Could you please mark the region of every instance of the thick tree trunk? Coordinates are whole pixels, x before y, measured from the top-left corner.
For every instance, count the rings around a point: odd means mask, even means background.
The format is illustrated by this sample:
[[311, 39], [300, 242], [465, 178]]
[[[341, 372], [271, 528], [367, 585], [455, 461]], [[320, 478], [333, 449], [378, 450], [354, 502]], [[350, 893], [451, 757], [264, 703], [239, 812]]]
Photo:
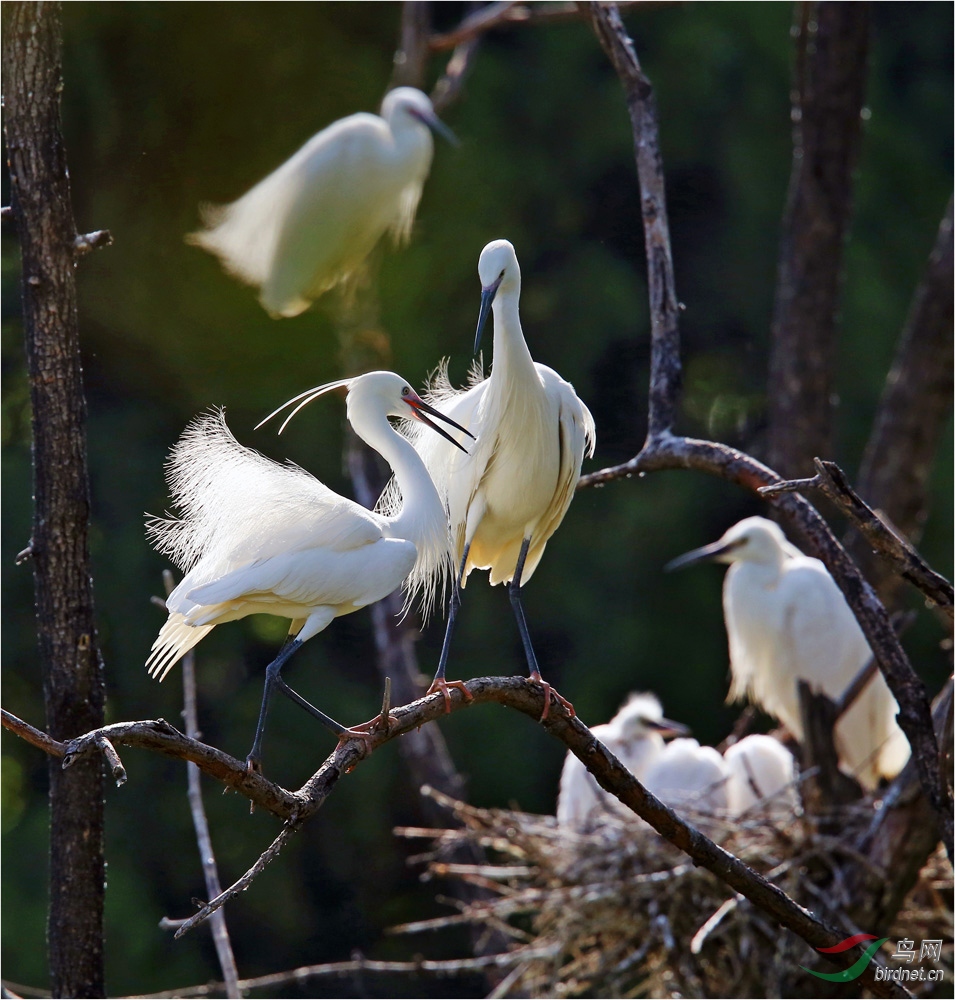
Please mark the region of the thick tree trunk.
[[[89, 496], [86, 459], [85, 412], [78, 335], [74, 265], [76, 233], [72, 213], [67, 166], [58, 118], [61, 86], [61, 5], [53, 3], [4, 3], [3, 8], [3, 87], [12, 194], [11, 211], [21, 242], [23, 315], [31, 391], [35, 512], [30, 551], [34, 566], [38, 635], [49, 734], [62, 741], [103, 725], [105, 690], [94, 622], [88, 548]], [[101, 760], [86, 761], [65, 773], [55, 758], [50, 765], [51, 847], [48, 941], [53, 995], [64, 997], [105, 996], [103, 957], [104, 860], [103, 851], [103, 777]]]
[[[918, 545], [928, 514], [928, 488], [937, 448], [952, 406], [953, 382], [953, 208], [950, 200], [937, 234], [925, 273], [912, 302], [858, 475], [858, 493], [913, 545]], [[872, 558], [871, 546], [860, 540], [852, 552], [871, 580], [878, 583], [883, 602], [892, 602], [899, 578], [889, 576], [882, 561]]]
[[801, 3], [797, 8], [797, 46], [792, 106], [793, 128], [793, 164], [781, 236], [772, 336], [769, 387], [770, 439], [768, 465], [787, 479], [811, 475], [813, 457], [834, 458], [832, 436], [834, 401], [833, 368], [843, 266], [843, 249], [852, 214], [852, 177], [859, 151], [869, 31], [868, 5], [864, 3]]

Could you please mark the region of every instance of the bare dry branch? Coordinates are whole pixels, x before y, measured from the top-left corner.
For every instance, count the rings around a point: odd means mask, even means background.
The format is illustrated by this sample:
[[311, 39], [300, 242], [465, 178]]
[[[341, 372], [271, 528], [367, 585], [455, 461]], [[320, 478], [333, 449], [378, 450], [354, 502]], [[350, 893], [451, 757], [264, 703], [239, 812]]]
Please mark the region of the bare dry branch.
[[77, 259], [97, 249], [111, 245], [113, 241], [112, 234], [107, 230], [99, 230], [84, 234], [78, 234], [73, 241], [74, 255]]
[[[777, 474], [746, 454], [722, 444], [675, 436], [670, 432], [680, 392], [679, 334], [665, 217], [646, 210], [647, 203], [663, 197], [663, 177], [651, 91], [639, 67], [634, 48], [613, 4], [589, 3], [587, 8], [596, 32], [620, 78], [627, 97], [644, 205], [643, 219], [648, 253], [648, 280], [651, 311], [651, 375], [649, 433], [641, 452], [628, 462], [581, 477], [578, 489], [653, 471], [678, 468], [693, 469], [723, 478], [752, 491], [781, 482]], [[794, 525], [816, 556], [826, 564], [855, 614], [900, 707], [899, 722], [909, 740], [925, 792], [934, 811], [950, 858], [953, 853], [952, 795], [939, 770], [939, 752], [924, 686], [898, 642], [884, 607], [816, 510], [803, 498], [792, 494], [773, 498], [773, 505]]]
[[127, 780], [127, 773], [115, 749], [109, 739], [104, 736], [99, 736], [96, 740], [97, 746], [103, 754], [106, 759], [117, 787], [121, 787]]
[[651, 85], [641, 69], [632, 41], [627, 34], [616, 6], [591, 2], [581, 5], [588, 13], [598, 38], [619, 77], [625, 93], [634, 137], [634, 147], [641, 194], [641, 208], [645, 237], [651, 329], [651, 367], [649, 397], [648, 440], [672, 430], [682, 381], [679, 345], [678, 312], [666, 203], [656, 104]]
[[[350, 961], [300, 967], [287, 971], [239, 981], [239, 988], [245, 993], [255, 990], [274, 989], [289, 985], [301, 986], [314, 979], [329, 978], [340, 978], [359, 973], [382, 975], [397, 974], [441, 978], [471, 974], [492, 969], [506, 969], [529, 958], [527, 951], [514, 955], [507, 953], [464, 959], [436, 961], [422, 959], [408, 962], [368, 960], [360, 955]], [[223, 983], [210, 983], [176, 990], [143, 995], [137, 1000], [171, 1000], [175, 998], [199, 998], [215, 996], [222, 991]], [[547, 951], [539, 949], [534, 953], [536, 957], [547, 958]]]
[[937, 233], [924, 276], [914, 295], [858, 475], [859, 489], [876, 509], [883, 513], [906, 539], [917, 545], [927, 516], [927, 488], [940, 436], [951, 412], [953, 385], [953, 207], [950, 199]]
[[[187, 794], [198, 846], [201, 866], [208, 896], [213, 899], [222, 893], [221, 884], [202, 796], [200, 771], [194, 763], [187, 761]], [[223, 910], [219, 910], [211, 917], [211, 932], [224, 982], [223, 991], [230, 1000], [243, 996], [238, 986], [238, 972]], [[183, 713], [187, 736], [197, 741], [201, 735], [198, 724], [197, 695], [194, 651], [190, 650], [181, 661], [184, 708]], [[172, 572], [167, 569], [162, 575], [167, 598], [176, 584]]]
[[[816, 920], [811, 913], [737, 858], [725, 851], [648, 792], [577, 718], [554, 706], [542, 726], [580, 759], [601, 785], [701, 866], [709, 870], [816, 949], [841, 942], [844, 934]], [[291, 794], [256, 774], [246, 773], [244, 764], [188, 738], [161, 720], [154, 722], [118, 724], [69, 742], [64, 764], [95, 749], [97, 736], [107, 734], [114, 743], [144, 747], [172, 756], [195, 760], [209, 774], [215, 765], [218, 778], [287, 820], [277, 838], [242, 878], [183, 924], [176, 935], [186, 932], [247, 886], [277, 855], [290, 836], [321, 807], [341, 777], [359, 763], [366, 751], [363, 740], [350, 740], [338, 746], [319, 769], [299, 791]], [[523, 677], [484, 678], [466, 682], [472, 701], [456, 688], [450, 692], [451, 712], [479, 703], [494, 702], [515, 709], [538, 722], [545, 703], [542, 688]], [[376, 732], [370, 746], [374, 749], [402, 734], [446, 715], [444, 695], [437, 693], [391, 711], [395, 722], [388, 732]]]
[[64, 757], [66, 752], [66, 744], [54, 739], [44, 732], [37, 729], [6, 710], [0, 709], [0, 721], [4, 727], [19, 736], [27, 742], [54, 757]]
[[764, 497], [786, 492], [803, 492], [818, 490], [852, 521], [872, 547], [885, 558], [895, 572], [922, 592], [929, 601], [940, 609], [950, 623], [953, 619], [953, 589], [949, 581], [929, 567], [916, 550], [907, 540], [891, 528], [853, 489], [846, 475], [836, 463], [817, 458], [813, 459], [818, 474], [810, 479], [791, 480], [760, 488], [756, 491]]

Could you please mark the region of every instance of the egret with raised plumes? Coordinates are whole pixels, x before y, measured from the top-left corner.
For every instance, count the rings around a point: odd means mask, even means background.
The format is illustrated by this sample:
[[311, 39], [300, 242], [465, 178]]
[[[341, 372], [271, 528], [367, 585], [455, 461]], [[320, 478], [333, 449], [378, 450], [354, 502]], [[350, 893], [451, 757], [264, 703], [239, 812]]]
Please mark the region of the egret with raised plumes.
[[[750, 517], [734, 525], [716, 542], [681, 556], [667, 566], [672, 570], [708, 559], [731, 564], [724, 581], [723, 602], [732, 677], [729, 699], [747, 698], [781, 721], [798, 741], [804, 737], [796, 682], [801, 678], [833, 699], [839, 699], [873, 654], [839, 587], [819, 560], [805, 556], [791, 544], [776, 524], [762, 517]], [[891, 778], [902, 768], [909, 756], [909, 745], [895, 718], [899, 707], [878, 670], [836, 725], [834, 737], [841, 765], [866, 788], [873, 788], [881, 778]]]
[[[473, 569], [488, 570], [490, 585], [506, 584], [532, 679], [545, 687], [544, 718], [548, 714], [552, 688], [542, 679], [528, 629], [520, 592], [535, 571], [548, 541], [565, 516], [573, 497], [584, 456], [593, 454], [595, 439], [594, 419], [571, 385], [549, 367], [533, 361], [522, 332], [519, 314], [521, 275], [514, 247], [504, 239], [486, 244], [477, 265], [482, 291], [474, 348], [477, 354], [488, 313], [494, 318], [493, 363], [489, 378], [476, 378], [466, 390], [453, 389], [442, 366], [426, 396], [430, 403], [473, 433], [477, 443], [464, 455], [445, 442], [437, 446], [419, 433], [413, 439], [447, 507], [457, 569], [444, 644], [431, 690], [447, 691], [445, 672], [461, 591]], [[572, 712], [571, 704], [554, 694]]]
[[355, 277], [379, 239], [390, 230], [397, 244], [408, 239], [433, 156], [432, 130], [456, 143], [453, 133], [439, 120], [428, 97], [417, 89], [402, 86], [386, 94], [379, 116], [361, 112], [335, 122], [309, 140], [298, 152], [232, 204], [204, 210], [205, 229], [190, 235], [189, 240], [219, 257], [227, 272], [260, 290], [260, 302], [273, 317], [296, 317], [324, 292]]
[[[651, 765], [663, 750], [665, 737], [686, 734], [686, 727], [663, 717], [662, 707], [657, 697], [650, 693], [633, 693], [610, 722], [592, 727], [591, 732], [641, 782]], [[562, 770], [556, 811], [558, 824], [586, 830], [608, 814], [619, 816], [633, 816], [631, 811], [598, 785], [595, 779], [575, 755], [568, 751]]]
[[[389, 372], [374, 372], [308, 390], [274, 412], [297, 402], [291, 416], [327, 390], [347, 388], [346, 413], [355, 433], [384, 457], [394, 472], [399, 498], [391, 517], [375, 513], [336, 493], [296, 464], [281, 465], [237, 443], [220, 410], [199, 417], [189, 426], [169, 456], [167, 477], [179, 517], [149, 521], [151, 542], [186, 573], [167, 601], [169, 616], [154, 644], [146, 667], [162, 680], [173, 665], [216, 626], [258, 612], [292, 619], [288, 642], [267, 668], [259, 720], [247, 766], [258, 769], [270, 695], [276, 687], [343, 738], [367, 735], [367, 729], [346, 730], [293, 691], [281, 676], [282, 668], [303, 643], [327, 627], [333, 619], [385, 598], [413, 573], [420, 582], [426, 607], [450, 567], [447, 523], [443, 504], [415, 448], [390, 424], [389, 417], [411, 417], [441, 434], [447, 434], [428, 415], [464, 431], [456, 422], [431, 408], [400, 376]], [[451, 447], [462, 447], [449, 437]]]

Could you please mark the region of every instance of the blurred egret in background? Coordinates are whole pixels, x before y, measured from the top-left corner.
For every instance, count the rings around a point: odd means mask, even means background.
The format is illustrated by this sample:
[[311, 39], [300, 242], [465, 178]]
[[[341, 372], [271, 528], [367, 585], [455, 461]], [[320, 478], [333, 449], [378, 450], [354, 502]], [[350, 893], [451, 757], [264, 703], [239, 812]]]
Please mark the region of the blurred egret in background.
[[166, 602], [169, 616], [154, 644], [146, 667], [162, 680], [175, 663], [218, 624], [261, 612], [291, 619], [288, 642], [268, 667], [256, 736], [247, 760], [250, 769], [258, 769], [270, 695], [276, 687], [343, 738], [368, 734], [340, 726], [293, 691], [281, 677], [281, 669], [300, 646], [338, 617], [385, 598], [414, 570], [431, 585], [424, 588], [426, 610], [437, 583], [450, 569], [447, 524], [443, 505], [415, 448], [390, 424], [388, 416], [410, 417], [445, 435], [428, 414], [462, 430], [454, 421], [431, 408], [394, 372], [374, 372], [308, 390], [278, 409], [298, 403], [291, 416], [322, 393], [347, 386], [347, 417], [358, 436], [383, 456], [393, 469], [401, 499], [392, 517], [381, 516], [336, 493], [295, 464], [280, 465], [237, 443], [220, 411], [202, 415], [188, 427], [170, 455], [166, 476], [181, 517], [151, 520], [147, 528], [153, 545], [186, 572]]
[[204, 210], [205, 229], [189, 236], [189, 240], [219, 257], [225, 269], [240, 280], [260, 288], [262, 306], [274, 317], [292, 317], [302, 312], [322, 293], [354, 277], [382, 235], [390, 230], [397, 244], [408, 239], [433, 153], [432, 130], [457, 143], [451, 131], [439, 120], [427, 96], [415, 88], [401, 87], [386, 94], [380, 116], [361, 112], [337, 121], [313, 137], [298, 152], [232, 204]]
[[663, 748], [648, 768], [643, 782], [648, 790], [669, 806], [679, 811], [690, 809], [696, 812], [715, 813], [725, 811], [728, 805], [727, 784], [729, 773], [723, 757], [712, 747], [700, 745], [697, 740], [690, 738], [678, 738]]
[[744, 813], [762, 812], [780, 818], [794, 815], [798, 802], [795, 784], [795, 762], [793, 756], [779, 741], [768, 735], [753, 734], [728, 747], [723, 755], [730, 776], [727, 785], [728, 807], [732, 816], [737, 817]]
[[[841, 591], [820, 560], [805, 556], [787, 541], [779, 526], [763, 517], [750, 517], [734, 525], [715, 543], [693, 551], [669, 563], [668, 570], [710, 559], [731, 564], [724, 581], [723, 600], [732, 676], [729, 698], [747, 698], [781, 721], [798, 740], [804, 739], [796, 680], [804, 679], [816, 690], [838, 700], [873, 654]], [[841, 765], [868, 789], [898, 773], [909, 757], [909, 744], [895, 720], [898, 706], [881, 674], [877, 671], [856, 700], [837, 722], [834, 737]]]
[[[593, 735], [622, 762], [638, 780], [643, 780], [649, 767], [664, 749], [664, 737], [686, 734], [686, 727], [663, 717], [662, 707], [657, 697], [651, 693], [633, 693], [609, 723], [591, 727]], [[578, 758], [568, 751], [562, 770], [557, 806], [557, 820], [560, 825], [584, 829], [608, 812], [631, 817], [633, 813], [613, 796], [603, 790]]]
[[[467, 390], [455, 390], [448, 381], [446, 365], [439, 369], [426, 399], [469, 430], [478, 440], [468, 454], [461, 454], [448, 444], [431, 442], [418, 432], [413, 439], [448, 509], [453, 548], [459, 568], [452, 596], [445, 639], [431, 691], [442, 689], [447, 699], [446, 664], [461, 591], [472, 569], [489, 569], [489, 584], [506, 583], [526, 656], [530, 677], [545, 687], [544, 719], [548, 714], [552, 688], [542, 680], [527, 626], [520, 590], [535, 571], [549, 538], [561, 523], [573, 498], [584, 455], [592, 456], [595, 444], [595, 421], [570, 384], [549, 367], [532, 361], [519, 320], [520, 270], [514, 247], [504, 239], [485, 245], [477, 267], [483, 290], [473, 351], [477, 354], [488, 312], [494, 315], [493, 367], [487, 379], [472, 369], [472, 384]], [[572, 712], [572, 705], [555, 693], [556, 697]]]

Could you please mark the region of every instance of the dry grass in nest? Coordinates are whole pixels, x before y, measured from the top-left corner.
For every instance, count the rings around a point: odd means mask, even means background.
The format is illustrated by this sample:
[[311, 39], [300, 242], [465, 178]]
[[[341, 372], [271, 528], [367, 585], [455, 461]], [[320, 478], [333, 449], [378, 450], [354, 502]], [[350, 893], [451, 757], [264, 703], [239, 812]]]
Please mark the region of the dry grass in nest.
[[[608, 814], [593, 832], [576, 833], [557, 826], [555, 818], [512, 811], [476, 809], [426, 789], [426, 793], [451, 808], [463, 827], [449, 830], [399, 828], [399, 836], [431, 839], [432, 849], [411, 860], [426, 865], [425, 878], [455, 878], [483, 891], [483, 898], [468, 904], [453, 902], [460, 912], [448, 917], [405, 925], [394, 930], [408, 934], [466, 922], [504, 933], [513, 943], [506, 965], [511, 970], [491, 996], [570, 997], [817, 997], [828, 985], [801, 970], [801, 965], [832, 971], [809, 947], [662, 838], [638, 818], [624, 819]], [[843, 865], [859, 861], [846, 845], [871, 817], [871, 803], [862, 802], [843, 815], [840, 838], [822, 836], [798, 817], [779, 827], [763, 818], [725, 822], [710, 816], [687, 817], [744, 862], [849, 935], [860, 931], [843, 916], [847, 906]], [[946, 988], [950, 989], [952, 954], [951, 870], [943, 854], [931, 858], [894, 927], [898, 937], [945, 940]], [[451, 860], [464, 843], [482, 849], [486, 864], [460, 864]]]

